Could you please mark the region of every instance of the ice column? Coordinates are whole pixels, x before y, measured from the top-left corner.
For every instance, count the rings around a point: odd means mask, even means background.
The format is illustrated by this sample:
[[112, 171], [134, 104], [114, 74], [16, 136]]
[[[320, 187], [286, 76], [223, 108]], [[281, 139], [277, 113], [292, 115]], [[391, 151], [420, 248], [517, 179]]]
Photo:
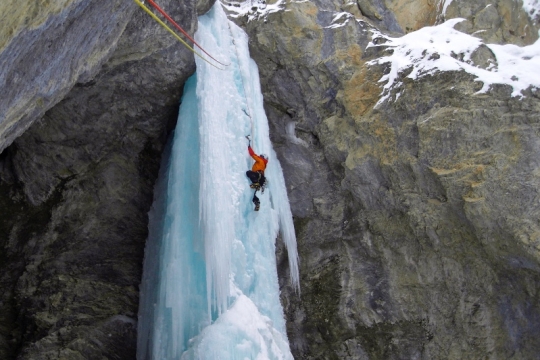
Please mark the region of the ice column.
[[[217, 1], [211, 11], [200, 19], [196, 40], [208, 51], [228, 66], [217, 68], [197, 58], [197, 73], [185, 85], [178, 121], [168, 158], [164, 163], [156, 189], [156, 197], [151, 214], [150, 232], [145, 257], [139, 318], [138, 359], [292, 359], [288, 344], [282, 307], [280, 303], [275, 254], [275, 240], [280, 231], [288, 250], [291, 280], [298, 288], [298, 261], [294, 229], [281, 167], [269, 139], [269, 131], [261, 94], [257, 67], [248, 55], [247, 34], [229, 21]], [[261, 211], [253, 212], [252, 191], [245, 173], [254, 161], [248, 156], [246, 135], [251, 135], [254, 151], [270, 155], [267, 171], [268, 185], [264, 194], [258, 193], [261, 203]]]

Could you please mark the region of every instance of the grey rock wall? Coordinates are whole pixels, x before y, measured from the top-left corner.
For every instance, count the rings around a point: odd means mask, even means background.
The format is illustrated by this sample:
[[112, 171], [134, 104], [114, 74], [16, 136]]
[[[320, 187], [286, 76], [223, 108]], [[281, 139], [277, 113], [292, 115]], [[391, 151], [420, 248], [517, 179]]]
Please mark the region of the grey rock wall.
[[37, 6], [31, 1], [16, 2], [8, 1], [0, 5], [3, 27], [0, 37], [0, 85], [2, 89], [0, 123], [0, 152], [27, 129], [51, 107], [62, 99], [76, 82], [85, 82], [93, 77], [113, 50], [134, 9], [131, 3], [124, 1], [109, 1], [102, 4], [95, 2], [78, 0], [80, 1], [54, 1], [44, 6]]
[[[194, 56], [131, 1], [98, 3], [85, 0], [51, 4], [34, 15], [44, 20], [32, 28], [20, 30], [0, 53], [0, 79], [4, 95], [0, 107], [7, 110], [0, 119], [1, 148], [7, 147], [0, 157], [0, 245], [2, 249], [0, 257], [0, 359], [135, 359], [138, 301], [149, 210], [162, 151], [176, 120], [183, 83], [195, 71]], [[197, 5], [194, 1], [182, 2], [160, 1], [161, 5], [191, 34], [196, 31]], [[200, 13], [207, 12], [212, 2], [198, 4]], [[20, 6], [32, 6], [31, 1]]]
[[[438, 73], [415, 82], [402, 75], [401, 98], [374, 108], [381, 94], [380, 77], [389, 70], [384, 66], [366, 66], [367, 61], [385, 55], [384, 47], [366, 49], [374, 28], [383, 32], [406, 32], [457, 16], [468, 18], [461, 29], [470, 33], [481, 30], [486, 42], [528, 44], [537, 40], [538, 25], [522, 11], [520, 2], [504, 1], [491, 5], [453, 0], [444, 17], [434, 2], [358, 2], [357, 20], [336, 29], [328, 28], [335, 13], [345, 9], [331, 2], [288, 2], [285, 11], [268, 15], [265, 22], [244, 23], [250, 35], [251, 54], [258, 63], [272, 138], [284, 169], [298, 237], [301, 271], [302, 294], [296, 297], [283, 275], [282, 299], [286, 309], [289, 339], [296, 359], [534, 359], [539, 355], [540, 313], [540, 254], [538, 246], [538, 191], [540, 184], [538, 161], [540, 102], [537, 88], [529, 91], [523, 99], [512, 97], [510, 87], [494, 85], [487, 94], [475, 94], [482, 86], [466, 73]], [[402, 15], [432, 6], [433, 12], [415, 24]], [[493, 56], [482, 47], [474, 57], [480, 67]], [[286, 262], [282, 260], [282, 274], [287, 274]], [[282, 248], [277, 249], [282, 259], [286, 256]], [[390, 9], [401, 10], [390, 15]]]
[[448, 5], [446, 13], [442, 18], [454, 18], [459, 17], [464, 18], [467, 20], [455, 28], [457, 29], [476, 36], [490, 43], [513, 43], [519, 45], [525, 45], [530, 44], [538, 38], [538, 19], [529, 17], [522, 8], [522, 1], [518, 1], [499, 0], [497, 1], [476, 1], [472, 2], [460, 1], [454, 1]]

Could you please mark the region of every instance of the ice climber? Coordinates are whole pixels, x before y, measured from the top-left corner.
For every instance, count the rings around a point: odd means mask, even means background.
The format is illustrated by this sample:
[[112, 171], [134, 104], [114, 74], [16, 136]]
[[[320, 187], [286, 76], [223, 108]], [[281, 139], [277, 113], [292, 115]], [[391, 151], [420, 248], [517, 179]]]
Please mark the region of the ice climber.
[[259, 155], [256, 154], [251, 147], [251, 141], [248, 135], [246, 137], [249, 143], [248, 146], [248, 151], [250, 155], [255, 161], [252, 167], [252, 170], [248, 170], [246, 173], [247, 177], [251, 180], [252, 184], [249, 186], [255, 190], [255, 192], [252, 200], [255, 205], [255, 211], [258, 211], [260, 207], [260, 203], [259, 199], [256, 195], [257, 191], [260, 190], [264, 193], [264, 188], [266, 181], [264, 174], [268, 160], [267, 156], [263, 154]]

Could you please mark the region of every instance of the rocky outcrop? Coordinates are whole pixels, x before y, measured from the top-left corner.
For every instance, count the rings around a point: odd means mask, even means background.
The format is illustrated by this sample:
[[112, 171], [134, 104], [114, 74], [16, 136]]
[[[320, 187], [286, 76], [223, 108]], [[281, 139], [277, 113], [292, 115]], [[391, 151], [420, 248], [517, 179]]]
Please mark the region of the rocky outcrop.
[[132, 14], [134, 7], [126, 1], [110, 1], [104, 4], [93, 3], [88, 1], [58, 1], [50, 1], [46, 6], [29, 1], [18, 2], [12, 1], [3, 2], [0, 6], [3, 27], [0, 33], [0, 85], [3, 90], [0, 106], [3, 110], [0, 116], [0, 152], [27, 129], [51, 107], [62, 99], [76, 82], [85, 82], [90, 80], [99, 70], [105, 60], [109, 57]]
[[[258, 64], [273, 139], [285, 173], [298, 237], [301, 262], [302, 292], [298, 298], [284, 281], [282, 291], [287, 314], [289, 337], [296, 359], [394, 359], [535, 358], [540, 350], [535, 340], [540, 333], [539, 322], [540, 254], [538, 244], [539, 139], [536, 125], [540, 112], [540, 97], [537, 89], [529, 89], [524, 98], [512, 97], [510, 87], [496, 84], [485, 94], [476, 93], [483, 87], [465, 72], [439, 72], [415, 81], [401, 74], [398, 100], [376, 105], [382, 92], [379, 80], [390, 70], [384, 65], [366, 65], [369, 60], [388, 54], [384, 47], [366, 47], [377, 31], [408, 31], [456, 16], [468, 18], [460, 28], [496, 43], [530, 44], [537, 39], [538, 26], [524, 13], [519, 2], [502, 1], [492, 5], [453, 0], [444, 14], [432, 12], [414, 26], [405, 9], [443, 9], [433, 2], [358, 2], [360, 22], [342, 14], [337, 28], [335, 14], [345, 9], [311, 2], [287, 3], [286, 11], [268, 14], [265, 22], [247, 22], [252, 55]], [[494, 54], [480, 47], [473, 60], [485, 68]], [[488, 20], [497, 15], [498, 22]]]
[[466, 21], [458, 25], [456, 29], [468, 33], [481, 38], [490, 43], [498, 43], [500, 44], [511, 43], [519, 45], [525, 45], [530, 44], [538, 38], [538, 33], [537, 18], [532, 18], [522, 9], [522, 1], [509, 1], [505, 0], [491, 1], [484, 0], [472, 2], [454, 1], [449, 4], [443, 18], [454, 18], [458, 17], [465, 18]]
[[[165, 142], [176, 120], [183, 82], [195, 71], [193, 54], [162, 29], [133, 2], [56, 1], [38, 9], [28, 2], [0, 5], [2, 13], [15, 17], [14, 11], [23, 13], [25, 17], [2, 34], [3, 46], [0, 55], [0, 78], [4, 92], [0, 105], [5, 110], [0, 121], [0, 135], [3, 151], [0, 162], [1, 214], [0, 218], [1, 274], [0, 315], [0, 359], [135, 359], [138, 294], [148, 222], [147, 214], [153, 198], [153, 188]], [[196, 30], [196, 4], [161, 1], [160, 5], [166, 8], [185, 29], [192, 33]], [[211, 4], [201, 2], [199, 12], [206, 12]]]

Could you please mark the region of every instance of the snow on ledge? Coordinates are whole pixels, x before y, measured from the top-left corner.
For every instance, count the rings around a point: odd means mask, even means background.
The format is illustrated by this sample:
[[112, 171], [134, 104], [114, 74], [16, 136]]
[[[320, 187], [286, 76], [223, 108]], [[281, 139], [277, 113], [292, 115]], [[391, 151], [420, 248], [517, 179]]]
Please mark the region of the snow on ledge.
[[525, 11], [534, 22], [536, 22], [537, 17], [540, 16], [540, 0], [523, 0], [523, 8]]
[[340, 13], [335, 13], [330, 25], [323, 28], [334, 29], [345, 26], [348, 22], [350, 19], [354, 19], [354, 17], [351, 13], [347, 12], [338, 12]]
[[[495, 56], [496, 62], [485, 68], [478, 67], [471, 61], [471, 56], [478, 47], [483, 44], [482, 40], [454, 29], [455, 25], [465, 19], [450, 19], [439, 26], [426, 27], [398, 38], [392, 38], [373, 30], [374, 34], [373, 39], [386, 40], [386, 42], [377, 44], [371, 43], [366, 47], [385, 47], [394, 50], [391, 55], [370, 61], [367, 65], [384, 64], [390, 64], [390, 72], [382, 77], [378, 82], [386, 82], [381, 97], [376, 106], [389, 99], [401, 85], [399, 74], [406, 70], [411, 72], [406, 77], [413, 80], [442, 71], [464, 71], [475, 76], [477, 81], [483, 82], [483, 87], [478, 93], [486, 93], [492, 84], [507, 84], [513, 87], [512, 96], [518, 96], [523, 97], [523, 90], [532, 86], [540, 89], [540, 39], [531, 45], [527, 46], [485, 44]], [[396, 94], [395, 99], [400, 95]]]
[[267, 0], [248, 0], [244, 1], [228, 0], [220, 0], [221, 4], [227, 11], [232, 18], [237, 18], [247, 16], [248, 22], [255, 20], [265, 19], [268, 14], [274, 13], [285, 9], [285, 0], [278, 0], [272, 4], [267, 4]]
[[449, 5], [451, 4], [453, 0], [441, 0], [440, 2], [440, 6], [442, 6], [442, 10], [441, 13], [443, 16], [446, 15], [446, 11]]

